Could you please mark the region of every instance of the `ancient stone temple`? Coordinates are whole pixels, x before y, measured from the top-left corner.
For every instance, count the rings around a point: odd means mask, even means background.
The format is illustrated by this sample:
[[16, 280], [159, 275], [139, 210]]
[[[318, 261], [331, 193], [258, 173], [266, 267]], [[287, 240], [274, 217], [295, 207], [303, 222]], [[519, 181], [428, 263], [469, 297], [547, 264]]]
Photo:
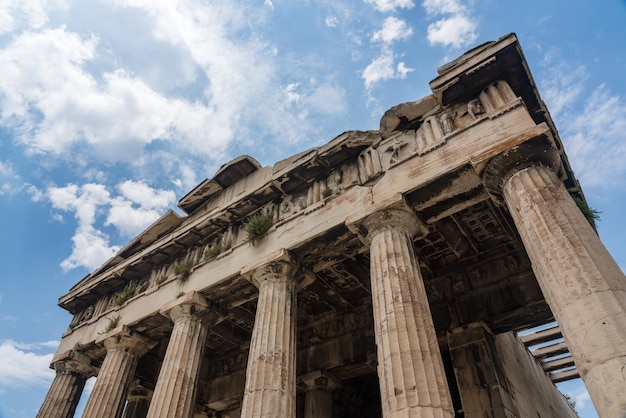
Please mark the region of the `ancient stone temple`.
[[[87, 378], [98, 376], [82, 417], [308, 417], [572, 417], [576, 416], [553, 382], [580, 374], [601, 417], [626, 417], [626, 280], [579, 207], [585, 198], [572, 172], [557, 131], [536, 88], [515, 34], [477, 47], [440, 69], [430, 85], [432, 95], [391, 108], [382, 117], [379, 131], [347, 131], [326, 144], [264, 168], [248, 155], [231, 161], [179, 200], [184, 215], [168, 212], [103, 265], [60, 298], [59, 305], [75, 315], [51, 364], [57, 375], [40, 410], [39, 417], [72, 417]], [[558, 351], [572, 354], [551, 361], [529, 351], [524, 343], [545, 341], [547, 336], [563, 335]], [[559, 326], [520, 338], [516, 332], [556, 320]]]

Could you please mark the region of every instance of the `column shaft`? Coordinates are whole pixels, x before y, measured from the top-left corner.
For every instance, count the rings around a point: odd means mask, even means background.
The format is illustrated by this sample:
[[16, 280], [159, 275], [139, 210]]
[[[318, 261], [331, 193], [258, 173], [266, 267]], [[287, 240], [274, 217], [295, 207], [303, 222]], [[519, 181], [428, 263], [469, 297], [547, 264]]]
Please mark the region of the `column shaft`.
[[155, 345], [137, 334], [132, 335], [131, 331], [124, 327], [121, 334], [104, 338], [103, 341], [107, 351], [106, 355], [98, 373], [97, 379], [83, 413], [83, 418], [117, 418], [121, 416], [128, 392], [129, 387], [135, 372], [139, 357]]
[[147, 414], [149, 408], [150, 402], [149, 398], [145, 397], [134, 397], [130, 398], [130, 396], [124, 410], [123, 418], [146, 418]]
[[578, 370], [586, 385], [599, 415], [609, 417], [626, 417], [626, 318], [626, 280], [623, 274], [554, 172], [544, 166], [531, 166], [515, 173], [504, 183], [503, 192], [507, 204], [532, 263], [538, 282], [567, 342]]
[[298, 377], [298, 386], [304, 390], [305, 397], [304, 410], [304, 418], [333, 418], [333, 399], [332, 395], [333, 391], [342, 385], [341, 381], [323, 370], [318, 370]]
[[57, 369], [57, 374], [37, 415], [37, 418], [69, 418], [73, 417], [77, 405], [80, 399], [87, 378], [79, 374], [70, 372], [59, 372]]
[[305, 392], [305, 403], [304, 418], [332, 418], [333, 405], [332, 394], [329, 390], [321, 388], [317, 388]]
[[295, 282], [290, 276], [292, 268], [284, 263], [274, 263], [256, 271], [254, 280], [259, 288], [259, 296], [249, 355], [241, 416], [246, 418], [257, 417], [290, 418], [295, 417], [296, 377], [295, 315], [296, 311]]
[[[389, 214], [375, 215], [369, 228], [369, 238], [371, 242], [371, 282], [379, 376], [384, 417], [450, 417], [454, 415], [437, 339], [422, 278], [415, 257], [407, 223], [418, 222], [410, 214], [396, 211]], [[394, 222], [394, 218], [401, 222]]]
[[36, 418], [60, 418], [73, 417], [77, 405], [79, 401], [87, 379], [95, 374], [95, 370], [90, 365], [90, 359], [84, 355], [74, 351], [66, 352], [62, 359], [54, 363], [53, 366], [56, 371], [56, 376], [38, 413]]
[[148, 413], [148, 418], [167, 417], [177, 417], [186, 418], [192, 416], [197, 385], [210, 319], [205, 314], [207, 303], [190, 300], [177, 305], [169, 311], [169, 315], [174, 322], [174, 326], [158, 378], [153, 397]]
[[124, 411], [123, 418], [146, 418], [150, 404], [153, 391], [149, 388], [142, 386], [141, 382], [137, 382], [131, 386]]

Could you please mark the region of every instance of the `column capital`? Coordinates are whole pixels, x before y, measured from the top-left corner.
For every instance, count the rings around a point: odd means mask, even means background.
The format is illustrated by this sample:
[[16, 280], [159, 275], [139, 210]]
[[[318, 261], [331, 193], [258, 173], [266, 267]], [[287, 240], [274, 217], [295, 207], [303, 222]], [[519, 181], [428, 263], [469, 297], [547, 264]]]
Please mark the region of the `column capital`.
[[139, 357], [146, 353], [156, 346], [157, 342], [133, 330], [124, 324], [116, 334], [104, 334], [96, 340], [96, 343], [104, 346], [108, 351], [114, 349], [121, 349], [133, 352], [137, 356]]
[[299, 376], [297, 386], [305, 392], [312, 390], [323, 390], [332, 391], [340, 388], [343, 386], [341, 381], [333, 375], [323, 370], [320, 370], [312, 372]]
[[408, 205], [403, 204], [398, 206], [380, 210], [368, 216], [362, 221], [362, 225], [366, 230], [364, 237], [364, 241], [369, 244], [374, 236], [382, 231], [390, 229], [399, 229], [405, 232], [411, 239], [417, 236], [424, 235], [428, 232], [428, 227], [419, 219]]
[[145, 400], [143, 399], [150, 400], [153, 394], [153, 389], [150, 388], [144, 385], [139, 379], [135, 379], [131, 384], [129, 388], [129, 392], [127, 400], [130, 401]]
[[214, 303], [208, 300], [201, 294], [197, 292], [191, 292], [183, 295], [160, 309], [160, 314], [170, 319], [174, 322], [181, 318], [190, 317], [196, 317], [205, 319], [211, 325], [215, 325], [224, 320], [228, 314], [226, 310]]
[[[522, 143], [503, 152], [490, 159], [487, 163], [482, 174], [483, 182], [488, 192], [496, 202], [501, 203], [503, 187], [506, 183], [514, 174], [531, 166], [545, 166], [558, 173], [561, 167], [561, 161], [558, 151], [553, 147], [552, 142], [547, 136], [542, 135]], [[474, 164], [477, 171], [479, 164]]]
[[59, 374], [78, 374], [87, 379], [97, 374], [97, 370], [91, 365], [91, 358], [75, 350], [70, 350], [60, 355], [61, 356], [52, 363], [51, 367]]
[[241, 271], [241, 275], [259, 288], [261, 283], [269, 279], [293, 280], [295, 285], [295, 273], [299, 270], [299, 266], [291, 254], [285, 249], [280, 250], [270, 254], [258, 263], [247, 266]]

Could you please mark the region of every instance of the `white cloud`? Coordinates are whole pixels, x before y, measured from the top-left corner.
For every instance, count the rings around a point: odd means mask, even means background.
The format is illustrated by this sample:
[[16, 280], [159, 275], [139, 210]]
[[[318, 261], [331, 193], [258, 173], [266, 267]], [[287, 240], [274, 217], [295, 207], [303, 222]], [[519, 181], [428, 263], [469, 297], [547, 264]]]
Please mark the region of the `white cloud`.
[[46, 194], [33, 185], [31, 185], [26, 189], [29, 195], [30, 195], [33, 202], [39, 202], [46, 198]]
[[557, 55], [550, 53], [546, 58], [543, 64], [548, 70], [547, 76], [541, 80], [543, 97], [559, 130], [572, 167], [583, 187], [590, 187], [601, 190], [624, 188], [623, 179], [626, 175], [626, 143], [622, 140], [626, 127], [626, 98], [615, 95], [607, 86], [601, 85], [589, 92], [588, 79], [585, 67], [572, 65], [563, 60]]
[[584, 108], [575, 110], [571, 109], [563, 115], [557, 125], [562, 127], [562, 136], [572, 165], [583, 186], [590, 186], [600, 188], [624, 188], [623, 179], [626, 174], [626, 143], [622, 140], [623, 134], [626, 130], [626, 102], [623, 98], [616, 96], [605, 86], [601, 85], [585, 100]]
[[325, 19], [325, 23], [327, 27], [335, 27], [338, 25], [339, 21], [337, 17], [333, 15], [327, 15]]
[[3, 0], [0, 4], [0, 34], [11, 32], [19, 28], [25, 28], [34, 29], [39, 28], [46, 24], [49, 20], [46, 10], [46, 8], [59, 7], [64, 7], [64, 2], [60, 0], [55, 1], [39, 0], [31, 0], [27, 1], [19, 0]]
[[[245, 137], [247, 127], [253, 125], [260, 136], [273, 135], [285, 141], [300, 141], [308, 136], [302, 133], [316, 129], [316, 124], [306, 121], [296, 126], [295, 122], [300, 116], [282, 102], [275, 46], [256, 35], [248, 20], [253, 16], [255, 25], [261, 25], [270, 11], [259, 5], [245, 4], [190, 2], [113, 1], [113, 13], [120, 16], [120, 27], [104, 28], [95, 35], [80, 35], [62, 27], [17, 33], [0, 52], [0, 67], [3, 71], [0, 87], [0, 124], [11, 129], [31, 152], [62, 156], [71, 153], [79, 160], [86, 155], [111, 162], [122, 161], [136, 166], [150, 145], [150, 150], [177, 149], [176, 158], [182, 160], [189, 155], [196, 165], [223, 160], [228, 144]], [[142, 50], [166, 51], [143, 60], [124, 55], [125, 45], [120, 45], [120, 32], [132, 42], [141, 37]], [[180, 71], [163, 78], [163, 67], [171, 68], [173, 60]], [[192, 89], [197, 97], [183, 99]], [[130, 25], [133, 20], [140, 23], [139, 30]], [[107, 70], [97, 70], [104, 62]], [[241, 112], [254, 107], [255, 112]]]
[[287, 102], [290, 103], [296, 103], [300, 102], [301, 96], [301, 94], [300, 94], [296, 91], [299, 85], [299, 83], [289, 83], [283, 90], [286, 97]]
[[409, 9], [415, 6], [412, 0], [365, 0], [365, 2], [374, 6], [376, 10], [386, 13], [387, 12], [394, 12], [398, 8], [404, 8]]
[[[161, 216], [167, 208], [175, 203], [175, 193], [170, 190], [155, 189], [142, 182], [126, 181], [117, 185], [118, 195], [113, 197], [103, 184], [88, 183], [81, 186], [70, 184], [64, 187], [50, 187], [46, 193], [54, 209], [73, 213], [78, 223], [77, 228], [72, 238], [73, 243], [71, 256], [62, 261], [61, 266], [65, 271], [80, 267], [94, 269], [118, 252], [121, 247], [111, 244], [109, 235], [95, 227], [100, 224], [100, 218], [104, 218], [104, 226], [113, 225], [122, 236], [131, 237], [139, 233]], [[58, 215], [53, 213], [53, 218]]]
[[578, 410], [584, 409], [587, 403], [591, 401], [590, 396], [585, 385], [581, 385], [566, 393], [572, 400], [575, 403], [577, 411]]
[[[55, 373], [48, 367], [53, 357], [53, 353], [43, 354], [39, 354], [32, 351], [43, 348], [51, 349], [53, 341], [41, 344], [21, 344], [11, 340], [5, 340], [0, 342], [0, 386], [21, 386], [44, 385], [49, 384], [54, 377]], [[59, 342], [54, 342], [56, 347]]]
[[[208, 106], [174, 98], [167, 98], [154, 90], [144, 82], [123, 69], [105, 73], [99, 78], [87, 72], [84, 67], [96, 57], [99, 39], [94, 36], [85, 38], [61, 28], [34, 33], [28, 32], [16, 37], [10, 45], [0, 52], [0, 65], [5, 76], [0, 84], [3, 109], [0, 115], [0, 122], [18, 130], [22, 141], [33, 152], [62, 154], [82, 143], [93, 147], [100, 156], [112, 161], [133, 160], [147, 144], [159, 139], [174, 142], [180, 147], [203, 154], [223, 148], [230, 138], [210, 134], [206, 121], [214, 118], [215, 110]], [[40, 62], [47, 62], [46, 72], [41, 70]]]
[[372, 61], [364, 70], [362, 76], [365, 82], [366, 88], [370, 89], [373, 85], [382, 80], [395, 79], [404, 79], [409, 71], [413, 71], [413, 69], [406, 67], [405, 63], [401, 62], [397, 64], [394, 63], [394, 54], [388, 49], [383, 51], [382, 55]]
[[584, 66], [573, 67], [567, 63], [562, 61], [558, 56], [554, 56], [553, 53], [548, 53], [544, 59], [543, 65], [550, 68], [549, 76], [542, 80], [542, 95], [544, 99], [549, 106], [550, 112], [554, 117], [558, 117], [562, 111], [571, 106], [578, 100], [583, 93], [588, 77], [586, 69]]
[[118, 189], [122, 196], [146, 209], [153, 209], [162, 210], [173, 204], [176, 197], [173, 191], [170, 190], [154, 189], [142, 182], [137, 182], [129, 180], [118, 185]]
[[63, 187], [52, 187], [48, 189], [48, 196], [54, 208], [61, 210], [74, 212], [80, 226], [89, 226], [94, 224], [97, 210], [99, 206], [108, 204], [111, 200], [110, 193], [106, 190], [104, 185], [98, 184], [91, 183], [80, 186], [73, 184]]
[[121, 195], [114, 199], [110, 202], [111, 206], [109, 210], [105, 225], [114, 225], [121, 234], [128, 237], [132, 237], [138, 234], [160, 217], [165, 210], [175, 202], [175, 195], [173, 191], [169, 190], [160, 190], [154, 189], [141, 182], [126, 181], [117, 186]]
[[385, 19], [382, 29], [374, 33], [371, 40], [375, 42], [382, 42], [388, 44], [398, 40], [408, 39], [413, 34], [413, 30], [404, 20], [391, 16]]
[[460, 15], [455, 15], [437, 21], [433, 23], [429, 24], [427, 31], [427, 38], [431, 45], [439, 44], [446, 46], [460, 47], [469, 45], [475, 42], [477, 35], [476, 31], [477, 27], [476, 23], [466, 16]]
[[414, 69], [407, 67], [406, 66], [404, 62], [400, 62], [397, 66], [397, 74], [399, 79], [404, 79], [408, 73], [414, 71]]
[[18, 176], [16, 174], [13, 169], [12, 165], [9, 161], [5, 161], [5, 162], [0, 161], [0, 177], [14, 178]]
[[434, 19], [441, 17], [436, 21], [429, 24], [427, 30], [427, 39], [431, 45], [451, 46], [457, 48], [470, 45], [476, 41], [477, 37], [477, 24], [470, 15], [469, 10], [460, 0], [425, 0], [422, 4], [429, 18]]
[[84, 267], [90, 270], [93, 270], [98, 267], [104, 262], [115, 255], [121, 247], [109, 245], [109, 236], [89, 225], [82, 225], [77, 228], [72, 238], [73, 244], [72, 253], [69, 257], [62, 261], [60, 265], [65, 272], [80, 267]]
[[428, 15], [451, 14], [462, 14], [466, 12], [466, 8], [457, 0], [426, 0], [422, 3]]
[[312, 111], [320, 114], [331, 115], [340, 115], [346, 113], [348, 108], [346, 94], [345, 90], [340, 86], [329, 84], [322, 84], [316, 88], [310, 95], [305, 98], [305, 103], [310, 107]]
[[8, 161], [4, 162], [0, 161], [0, 196], [7, 194], [12, 194], [17, 192], [21, 190], [21, 186], [17, 182], [20, 178], [14, 170], [13, 165]]

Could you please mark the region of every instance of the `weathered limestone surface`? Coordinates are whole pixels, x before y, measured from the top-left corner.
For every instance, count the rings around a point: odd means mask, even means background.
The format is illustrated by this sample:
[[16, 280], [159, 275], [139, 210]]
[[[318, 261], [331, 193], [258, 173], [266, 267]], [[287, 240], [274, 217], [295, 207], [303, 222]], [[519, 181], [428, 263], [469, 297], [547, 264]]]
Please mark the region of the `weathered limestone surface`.
[[56, 376], [40, 409], [37, 415], [38, 418], [68, 418], [73, 417], [77, 405], [80, 399], [86, 380], [95, 374], [95, 369], [91, 367], [89, 358], [75, 351], [66, 353], [65, 358], [54, 363], [53, 366], [56, 372]]
[[519, 417], [510, 393], [505, 375], [496, 352], [494, 337], [485, 324], [473, 324], [468, 327], [454, 330], [448, 333], [448, 339], [456, 377], [465, 417], [470, 418], [480, 418], [486, 416], [493, 418], [504, 418]]
[[626, 280], [623, 274], [553, 171], [540, 165], [535, 165], [514, 173], [503, 186], [505, 199], [531, 260], [538, 281], [567, 342], [579, 372], [586, 384], [599, 415], [603, 417], [625, 417], [626, 411]]
[[[487, 119], [475, 122], [470, 129], [461, 130], [443, 147], [438, 148], [419, 158], [411, 158], [402, 162], [401, 167], [387, 171], [380, 181], [369, 187], [357, 185], [348, 188], [314, 212], [308, 213], [303, 212], [277, 227], [277, 234], [269, 234], [261, 244], [263, 251], [244, 243], [235, 247], [227, 257], [219, 258], [194, 270], [183, 286], [184, 292], [203, 291], [217, 285], [225, 277], [232, 277], [241, 273], [241, 263], [261, 263], [267, 254], [286, 249], [296, 248], [331, 229], [344, 224], [346, 218], [360, 219], [385, 206], [384, 202], [395, 198], [400, 193], [404, 194], [423, 184], [427, 184], [470, 163], [471, 157], [488, 151], [497, 145], [498, 149], [516, 145], [548, 128], [535, 126], [525, 110], [520, 105], [498, 117], [495, 123]], [[167, 236], [123, 263], [120, 267], [178, 238], [179, 234], [201, 225], [224, 208], [235, 203], [235, 196], [243, 200], [248, 193], [243, 186], [250, 186], [252, 191], [260, 186], [261, 181], [267, 181], [269, 176], [259, 174], [246, 179], [222, 198], [218, 196], [214, 210], [188, 221], [182, 230]], [[117, 313], [131, 324], [159, 311], [160, 307], [172, 301], [181, 290], [177, 283], [169, 282], [155, 290], [149, 290], [137, 298], [137, 303], [120, 307]], [[104, 315], [92, 327], [79, 327], [61, 341], [60, 350], [69, 350], [76, 344], [85, 344], [96, 339], [99, 333], [109, 322]], [[410, 133], [399, 133], [397, 138], [411, 140]], [[107, 276], [115, 273], [117, 267], [106, 272]]]
[[197, 388], [196, 384], [200, 369], [208, 328], [223, 318], [221, 313], [214, 311], [203, 297], [198, 294], [194, 293], [182, 297], [171, 305], [163, 308], [162, 312], [173, 320], [174, 326], [155, 389], [153, 399], [147, 414], [148, 418], [166, 417], [177, 417], [186, 418], [192, 416], [195, 396]]
[[241, 415], [246, 418], [263, 417], [279, 417], [290, 418], [295, 416], [296, 380], [296, 343], [295, 339], [296, 323], [296, 309], [295, 278], [296, 266], [284, 251], [280, 258], [254, 269], [251, 274], [251, 279], [259, 289], [256, 317], [252, 334]]
[[129, 387], [134, 375], [137, 364], [139, 358], [153, 347], [156, 343], [132, 331], [124, 326], [121, 331], [115, 335], [105, 335], [102, 341], [107, 351], [106, 355], [98, 374], [97, 379], [83, 413], [83, 418], [116, 418], [121, 416], [128, 392]]
[[378, 367], [383, 411], [384, 417], [450, 417], [454, 416], [442, 360], [423, 283], [413, 250], [411, 237], [415, 235], [420, 227], [419, 221], [410, 213], [402, 210], [385, 210], [372, 215], [363, 222], [368, 230], [368, 238], [370, 242], [372, 295], [378, 358]]
[[521, 343], [514, 333], [510, 332], [495, 335], [495, 365], [500, 369], [502, 374], [506, 379], [507, 386], [516, 411], [516, 416], [521, 418], [528, 417], [563, 418], [577, 418], [576, 414], [564, 397], [547, 376], [545, 372], [537, 365], [537, 361]]
[[[125, 401], [127, 418], [143, 415], [148, 403], [141, 393], [126, 395], [131, 378], [156, 389], [151, 416], [189, 416], [192, 407], [201, 416], [290, 417], [305, 411], [310, 416], [342, 415], [371, 418], [416, 416], [451, 417], [455, 408], [469, 415], [561, 416], [551, 410], [550, 382], [537, 364], [497, 335], [546, 323], [556, 316], [600, 414], [612, 418], [625, 413], [624, 362], [626, 356], [625, 279], [567, 194], [582, 195], [550, 116], [538, 92], [514, 33], [478, 46], [440, 69], [430, 85], [432, 93], [420, 100], [395, 106], [383, 115], [380, 131], [349, 131], [322, 145], [264, 168], [250, 156], [237, 157], [179, 201], [184, 217], [169, 211], [97, 270], [79, 282], [58, 303], [74, 315], [53, 360], [59, 372], [66, 351], [77, 349], [102, 367], [85, 416], [119, 416]], [[333, 405], [322, 380], [307, 389], [304, 404], [296, 408], [296, 370], [304, 375], [322, 370], [343, 382]], [[52, 386], [48, 403], [66, 397], [71, 409], [84, 380], [59, 376]], [[262, 212], [272, 224], [254, 246], [245, 232], [251, 218]], [[448, 357], [444, 335], [484, 322], [467, 342], [458, 334]], [[229, 311], [221, 323], [206, 322], [206, 297], [212, 308]], [[115, 316], [125, 328], [103, 333]], [[542, 382], [538, 391], [525, 391], [524, 381]], [[450, 364], [462, 365], [464, 372], [455, 377]], [[154, 341], [132, 334], [127, 326]], [[523, 357], [525, 368], [512, 367]], [[160, 349], [146, 352], [158, 340]], [[533, 397], [543, 405], [532, 407]], [[445, 352], [441, 355], [437, 335]]]

